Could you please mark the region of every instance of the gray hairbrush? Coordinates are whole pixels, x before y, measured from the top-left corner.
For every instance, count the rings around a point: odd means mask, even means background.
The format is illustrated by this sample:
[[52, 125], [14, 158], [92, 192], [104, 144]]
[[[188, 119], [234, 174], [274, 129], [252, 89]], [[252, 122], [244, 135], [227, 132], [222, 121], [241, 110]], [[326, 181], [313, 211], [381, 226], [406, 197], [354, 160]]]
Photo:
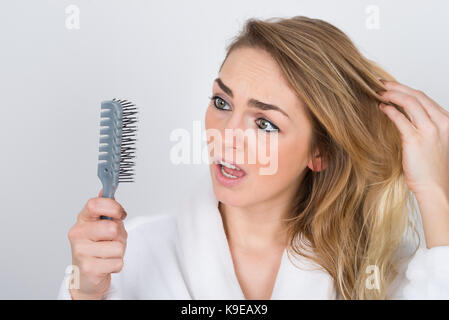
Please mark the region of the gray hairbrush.
[[[113, 198], [119, 183], [122, 182], [133, 182], [134, 173], [135, 145], [137, 139], [135, 138], [137, 129], [137, 108], [132, 102], [125, 100], [119, 100], [114, 98], [113, 100], [103, 101], [101, 105], [100, 138], [98, 170], [98, 176], [102, 183], [103, 187], [102, 198]], [[112, 220], [112, 218], [105, 216], [101, 216], [100, 219], [108, 219]]]

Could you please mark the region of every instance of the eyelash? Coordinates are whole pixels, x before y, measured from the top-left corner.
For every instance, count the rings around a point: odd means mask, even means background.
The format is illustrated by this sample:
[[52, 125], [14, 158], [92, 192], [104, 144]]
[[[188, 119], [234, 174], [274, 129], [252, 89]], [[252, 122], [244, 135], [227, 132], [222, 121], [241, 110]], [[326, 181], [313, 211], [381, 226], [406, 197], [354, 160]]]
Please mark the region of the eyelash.
[[[259, 118], [255, 121], [259, 120], [263, 120], [270, 124], [273, 129], [274, 130], [266, 131], [265, 130], [267, 128], [262, 128], [258, 125], [261, 130], [264, 130], [264, 131], [269, 133], [275, 131], [280, 131], [280, 129], [270, 121], [264, 118]], [[227, 102], [222, 98], [216, 95], [208, 98], [212, 101], [215, 108], [221, 111], [228, 111], [230, 110], [220, 108], [216, 106], [215, 102], [217, 98], [223, 100], [227, 105]]]

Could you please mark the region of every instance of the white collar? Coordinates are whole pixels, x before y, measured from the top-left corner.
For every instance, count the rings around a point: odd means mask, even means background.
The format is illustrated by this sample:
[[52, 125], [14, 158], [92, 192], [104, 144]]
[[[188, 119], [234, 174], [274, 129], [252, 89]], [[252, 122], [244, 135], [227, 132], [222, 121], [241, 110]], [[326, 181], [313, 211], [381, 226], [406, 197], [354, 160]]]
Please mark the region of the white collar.
[[[198, 180], [193, 187], [191, 195], [184, 202], [184, 206], [177, 212], [177, 218], [182, 252], [184, 257], [187, 278], [193, 299], [245, 299], [234, 270], [232, 258], [218, 207], [218, 201], [215, 196], [208, 166], [206, 171], [201, 173]], [[306, 270], [295, 267], [290, 260], [285, 249], [284, 251], [271, 299], [335, 299], [336, 295], [333, 283], [329, 274], [322, 269], [316, 270]], [[303, 258], [296, 258], [295, 263], [304, 267], [311, 266], [310, 261]]]

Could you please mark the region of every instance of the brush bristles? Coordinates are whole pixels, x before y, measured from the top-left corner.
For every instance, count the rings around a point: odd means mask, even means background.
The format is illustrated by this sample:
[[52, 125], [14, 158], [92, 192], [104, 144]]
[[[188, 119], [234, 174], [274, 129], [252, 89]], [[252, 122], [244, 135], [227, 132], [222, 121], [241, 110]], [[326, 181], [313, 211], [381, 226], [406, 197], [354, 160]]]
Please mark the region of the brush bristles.
[[137, 127], [135, 124], [138, 120], [136, 116], [138, 112], [136, 105], [129, 101], [125, 100], [119, 100], [114, 98], [113, 101], [119, 102], [122, 106], [122, 136], [121, 140], [120, 161], [119, 178], [119, 182], [134, 182], [133, 178], [134, 176], [134, 168], [135, 164], [133, 160], [136, 158], [135, 151], [136, 153], [135, 143], [136, 145], [136, 135]]

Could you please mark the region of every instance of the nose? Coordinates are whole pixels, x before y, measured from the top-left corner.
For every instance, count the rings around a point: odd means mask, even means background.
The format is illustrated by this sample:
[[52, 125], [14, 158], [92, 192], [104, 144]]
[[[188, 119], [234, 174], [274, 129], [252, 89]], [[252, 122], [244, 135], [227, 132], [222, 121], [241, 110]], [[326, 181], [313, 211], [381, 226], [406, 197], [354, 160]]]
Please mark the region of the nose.
[[225, 149], [238, 150], [244, 150], [244, 133], [246, 128], [244, 122], [242, 114], [236, 112], [235, 111], [225, 126], [223, 138]]

